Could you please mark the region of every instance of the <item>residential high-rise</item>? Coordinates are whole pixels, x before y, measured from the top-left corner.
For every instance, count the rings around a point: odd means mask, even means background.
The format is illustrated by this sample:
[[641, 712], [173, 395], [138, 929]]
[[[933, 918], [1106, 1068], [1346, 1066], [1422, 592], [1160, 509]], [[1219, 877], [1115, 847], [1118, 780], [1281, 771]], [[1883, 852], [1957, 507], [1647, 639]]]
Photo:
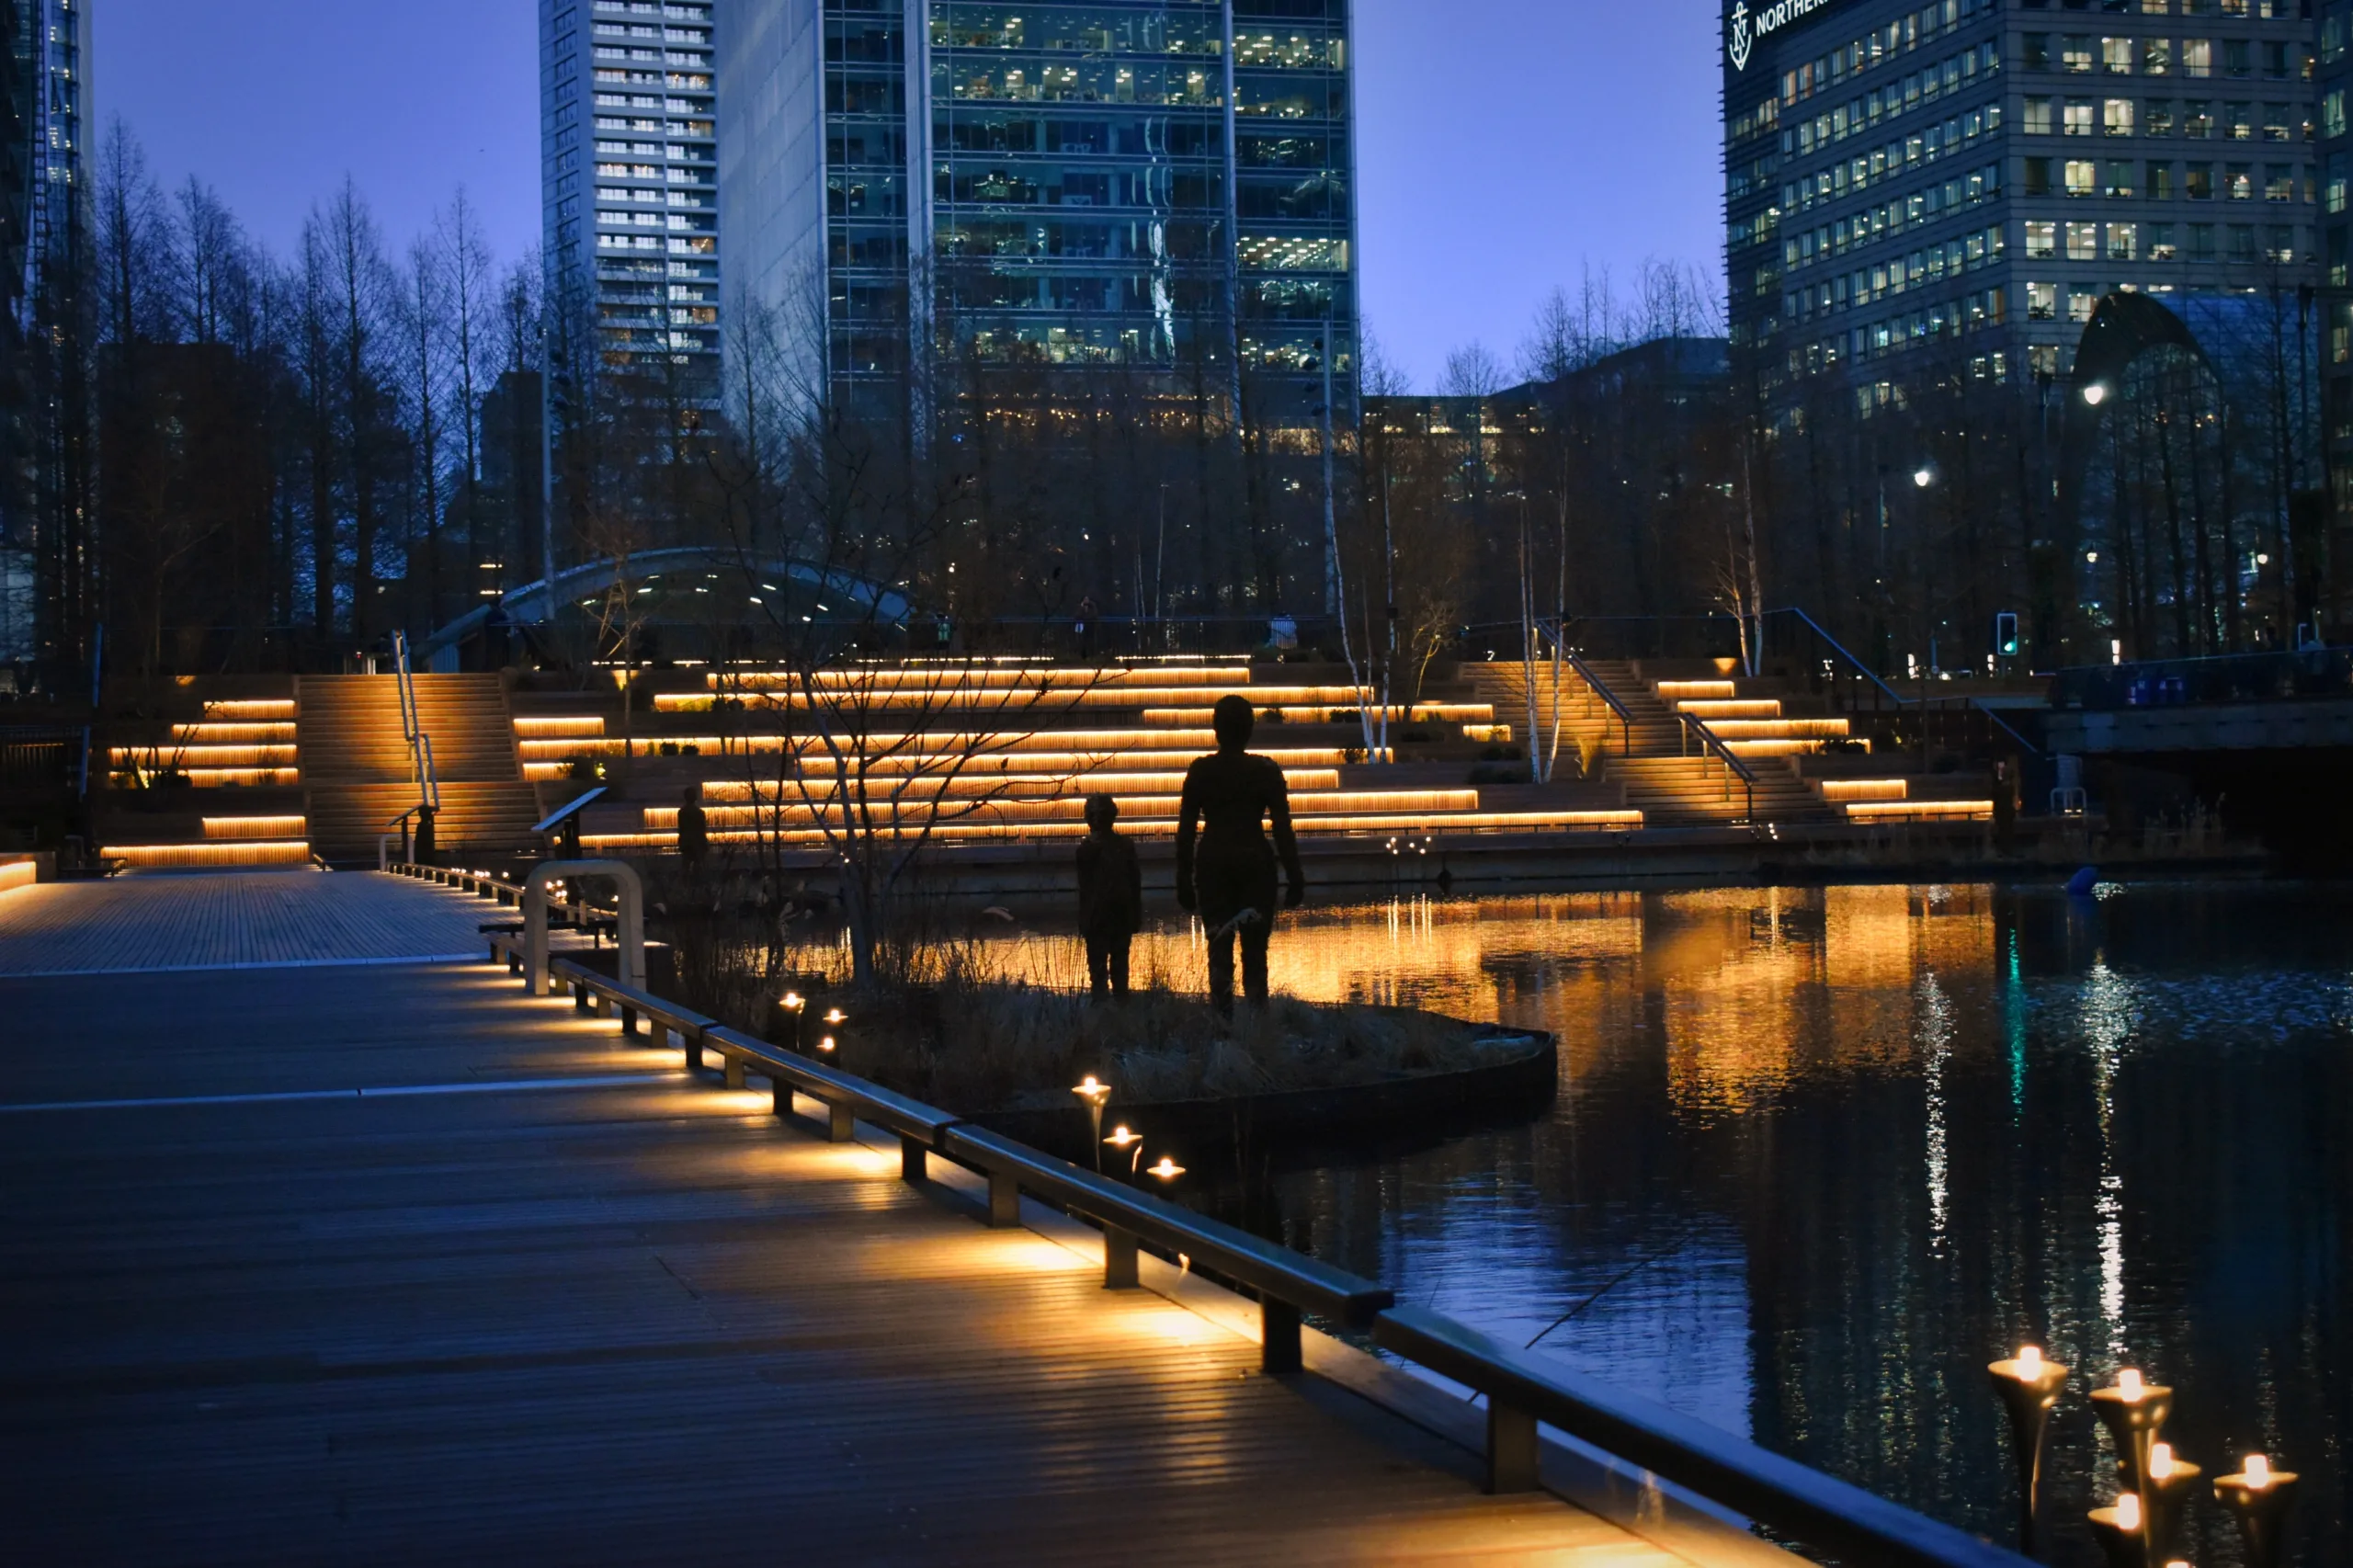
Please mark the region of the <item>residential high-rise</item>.
[[[870, 406], [905, 406], [919, 381], [955, 396], [952, 369], [1032, 368], [1044, 386], [1089, 371], [1121, 373], [1240, 403], [1246, 417], [1272, 426], [1314, 424], [1329, 381], [1343, 419], [1352, 392], [1357, 332], [1348, 0], [1053, 0], [1014, 7], [920, 2], [878, 9], [841, 0], [721, 0], [721, 223], [733, 281], [772, 308], [809, 350], [822, 341], [827, 386]], [[935, 345], [934, 365], [911, 365], [904, 344]]]
[[540, 0], [543, 230], [549, 310], [589, 335], [601, 369], [683, 380], [691, 397], [709, 398], [716, 388], [721, 278], [716, 216], [717, 134], [713, 8], [708, 0]]
[[2164, 296], [2287, 291], [2312, 282], [2316, 216], [2311, 0], [1735, 0], [1725, 13], [1723, 81], [1731, 334], [1782, 410], [1807, 379], [1833, 371], [1881, 404], [1929, 353], [1995, 380], [2068, 375], [2075, 344], [2100, 298], [2122, 289]]

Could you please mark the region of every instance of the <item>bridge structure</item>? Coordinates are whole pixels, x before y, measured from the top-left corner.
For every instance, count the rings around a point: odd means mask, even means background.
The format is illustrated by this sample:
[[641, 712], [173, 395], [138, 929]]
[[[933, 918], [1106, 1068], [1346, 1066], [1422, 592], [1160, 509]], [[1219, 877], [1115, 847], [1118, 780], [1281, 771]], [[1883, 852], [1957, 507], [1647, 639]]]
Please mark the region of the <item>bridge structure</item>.
[[2086, 783], [2121, 824], [2211, 809], [2234, 828], [2259, 835], [2273, 852], [2303, 868], [2353, 865], [2353, 818], [2344, 808], [2353, 786], [2353, 648], [2317, 648], [2189, 659], [2126, 662], [2059, 671], [2052, 678], [2044, 730], [2052, 752], [2082, 758]]
[[559, 943], [551, 966], [563, 995], [530, 994], [494, 955], [522, 889], [482, 875], [410, 867], [403, 874], [217, 869], [37, 886], [0, 894], [0, 1242], [12, 1346], [0, 1407], [12, 1458], [11, 1557], [33, 1562], [1051, 1562], [1755, 1563], [1794, 1560], [1748, 1526], [1854, 1562], [1989, 1568], [2023, 1560], [1683, 1417], [1576, 1377], [1353, 1277], [1130, 1186], [1065, 1165], [599, 974]]

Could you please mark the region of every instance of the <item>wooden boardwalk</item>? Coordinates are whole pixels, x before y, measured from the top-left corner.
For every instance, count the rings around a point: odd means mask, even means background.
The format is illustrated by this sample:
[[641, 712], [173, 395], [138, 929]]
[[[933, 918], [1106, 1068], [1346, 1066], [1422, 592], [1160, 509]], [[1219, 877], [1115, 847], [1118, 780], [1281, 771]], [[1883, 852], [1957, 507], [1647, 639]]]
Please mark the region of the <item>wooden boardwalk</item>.
[[[1100, 1289], [1100, 1250], [1059, 1221], [993, 1232], [960, 1210], [954, 1191], [900, 1183], [895, 1149], [834, 1143], [769, 1114], [767, 1095], [725, 1092], [482, 964], [361, 965], [0, 979], [0, 1437], [10, 1456], [6, 1558], [23, 1563], [639, 1563], [1683, 1562], [1549, 1495], [1483, 1496], [1471, 1455], [1322, 1376], [1264, 1378], [1249, 1339], [1166, 1294]], [[174, 909], [284, 908], [215, 878], [85, 891], [109, 960], [335, 947], [222, 928], [183, 942]], [[355, 919], [373, 903], [410, 935], [353, 941], [360, 960], [481, 919], [479, 901], [368, 874], [287, 879]], [[54, 900], [0, 938], [51, 955], [73, 945], [72, 899]]]
[[103, 882], [49, 883], [0, 895], [0, 975], [121, 972], [447, 959], [483, 953], [476, 928], [496, 906], [402, 880], [370, 875], [326, 874], [302, 869], [223, 873], [140, 873]]

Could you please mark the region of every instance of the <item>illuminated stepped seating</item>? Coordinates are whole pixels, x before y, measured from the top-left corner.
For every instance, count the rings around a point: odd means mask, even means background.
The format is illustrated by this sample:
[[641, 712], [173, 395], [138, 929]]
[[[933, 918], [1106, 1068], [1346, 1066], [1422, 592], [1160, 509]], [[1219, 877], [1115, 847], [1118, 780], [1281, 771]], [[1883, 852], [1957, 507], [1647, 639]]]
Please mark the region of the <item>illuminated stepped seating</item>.
[[[710, 711], [722, 702], [803, 710], [816, 704], [877, 713], [908, 709], [968, 708], [993, 714], [995, 727], [1041, 720], [1051, 713], [1090, 709], [1135, 710], [1147, 726], [1208, 727], [1215, 700], [1234, 693], [1248, 697], [1265, 722], [1321, 724], [1336, 713], [1351, 724], [1370, 694], [1351, 685], [1257, 683], [1248, 665], [1208, 663], [1096, 668], [1049, 667], [888, 669], [818, 672], [808, 678], [766, 671], [707, 675], [702, 692], [659, 693], [654, 698], [656, 713]], [[1489, 703], [1433, 701], [1387, 706], [1392, 724], [1461, 724], [1464, 737], [1483, 742], [1509, 738]]]
[[[1586, 665], [1626, 710], [1622, 719], [1573, 666], [1563, 664], [1557, 694], [1549, 659], [1533, 670], [1539, 733], [1549, 733], [1556, 698], [1563, 733], [1560, 767], [1568, 771], [1579, 740], [1599, 744], [1602, 777], [1623, 785], [1627, 808], [1640, 811], [1648, 827], [1725, 826], [1746, 822], [1799, 823], [1834, 820], [1826, 806], [1786, 767], [1757, 756], [1723, 732], [1722, 723], [1789, 722], [1759, 713], [1707, 722], [1756, 778], [1754, 786], [1744, 783], [1719, 756], [1707, 754], [1658, 691], [1626, 661], [1586, 661]], [[1518, 661], [1495, 661], [1472, 667], [1481, 693], [1491, 699], [1496, 712], [1526, 724], [1529, 689], [1527, 672]], [[1675, 693], [1676, 701], [1738, 701], [1733, 682], [1663, 684], [1667, 687], [1701, 684], [1707, 690]]]
[[[305, 817], [296, 809], [300, 777], [292, 699], [203, 699], [197, 721], [169, 723], [164, 741], [109, 746], [108, 786], [93, 798], [93, 814], [102, 858], [131, 869], [309, 864], [311, 857]], [[187, 793], [153, 793], [176, 786]]]
[[1728, 750], [1746, 760], [1756, 757], [1808, 755], [1821, 751], [1825, 741], [1848, 739], [1850, 723], [1844, 718], [1796, 718], [1785, 716], [1779, 699], [1738, 697], [1736, 682], [1731, 680], [1670, 681], [1654, 682], [1654, 689], [1671, 712], [1702, 721]]
[[1900, 778], [1825, 778], [1815, 781], [1823, 799], [1843, 812], [1848, 821], [1870, 823], [1913, 821], [1991, 821], [1994, 815], [1994, 802], [1989, 799], [1949, 799], [1913, 798], [1911, 780]]
[[[631, 768], [657, 767], [672, 781], [699, 780], [713, 841], [821, 845], [827, 824], [844, 822], [841, 774], [850, 771], [864, 785], [861, 820], [888, 834], [925, 833], [946, 842], [1051, 840], [1084, 835], [1085, 796], [1108, 792], [1120, 802], [1122, 831], [1153, 838], [1175, 834], [1185, 768], [1216, 744], [1207, 722], [1216, 699], [1238, 692], [1263, 715], [1253, 749], [1283, 767], [1302, 835], [1639, 828], [1640, 813], [1626, 810], [1483, 809], [1477, 788], [1404, 789], [1342, 786], [1341, 768], [1366, 761], [1357, 713], [1367, 694], [1353, 686], [1251, 681], [1252, 669], [1240, 663], [1090, 670], [1064, 668], [899, 669], [827, 672], [825, 678], [876, 725], [855, 758], [839, 758], [822, 741], [786, 733], [810, 696], [782, 675], [705, 676], [700, 690], [655, 692], [646, 734], [619, 737], [602, 712], [524, 712], [515, 719], [515, 745], [527, 778], [548, 782], [629, 757]], [[591, 806], [583, 846], [608, 850], [666, 848], [675, 844], [677, 806], [672, 787], [649, 781], [632, 808]], [[1490, 704], [1436, 700], [1392, 707], [1392, 724], [1498, 726]], [[919, 728], [892, 726], [894, 713], [916, 720]]]
[[312, 858], [303, 816], [207, 816], [201, 819], [201, 839], [173, 842], [107, 845], [102, 854], [131, 869], [179, 869], [244, 866], [308, 865]]
[[[388, 822], [417, 802], [395, 676], [302, 676], [298, 727], [312, 841], [319, 856], [331, 861], [372, 863]], [[419, 674], [414, 677], [420, 727], [431, 740], [441, 804], [436, 825], [437, 845], [445, 849], [506, 852], [531, 846], [530, 828], [540, 815], [535, 793], [519, 773], [513, 721], [502, 684], [495, 675]]]
[[292, 699], [206, 700], [199, 721], [172, 724], [165, 743], [109, 747], [108, 761], [111, 771], [152, 775], [177, 769], [197, 789], [298, 785], [301, 780], [297, 758], [296, 704]]
[[[1215, 746], [1214, 732], [1205, 729], [1040, 730], [995, 734], [984, 732], [875, 733], [866, 737], [867, 773], [937, 772], [954, 767], [967, 774], [1008, 774], [1017, 759], [1022, 773], [1080, 778], [1108, 767], [1165, 767], [1181, 776], [1185, 765]], [[604, 734], [602, 718], [563, 720], [564, 733], [550, 736], [533, 718], [518, 719], [517, 744], [527, 778], [540, 782], [565, 777], [573, 760], [660, 756], [665, 744], [708, 763], [734, 757], [738, 774], [744, 756], [779, 758], [772, 769], [787, 769], [782, 754], [792, 752], [789, 772], [831, 772], [838, 764], [823, 742], [757, 733], [723, 737], [715, 733], [622, 737]], [[1350, 760], [1348, 745], [1330, 744], [1301, 747], [1269, 744], [1252, 747], [1286, 767], [1337, 767]]]

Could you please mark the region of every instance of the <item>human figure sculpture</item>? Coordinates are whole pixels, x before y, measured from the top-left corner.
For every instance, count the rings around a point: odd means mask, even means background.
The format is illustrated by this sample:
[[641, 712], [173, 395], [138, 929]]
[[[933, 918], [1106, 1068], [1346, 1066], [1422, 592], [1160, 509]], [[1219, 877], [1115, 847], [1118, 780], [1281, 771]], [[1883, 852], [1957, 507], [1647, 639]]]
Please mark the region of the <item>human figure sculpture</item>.
[[1132, 843], [1116, 834], [1117, 806], [1112, 795], [1094, 793], [1086, 800], [1086, 820], [1090, 830], [1076, 850], [1081, 932], [1087, 952], [1091, 994], [1097, 1001], [1128, 995], [1131, 941], [1142, 924], [1142, 879], [1140, 863]]
[[677, 821], [677, 845], [685, 872], [690, 878], [699, 875], [709, 846], [707, 814], [699, 803], [699, 787], [688, 786], [684, 790]]
[[[1276, 912], [1276, 871], [1279, 859], [1288, 881], [1284, 907], [1298, 908], [1304, 899], [1304, 882], [1290, 814], [1285, 780], [1277, 763], [1246, 751], [1256, 719], [1247, 698], [1230, 694], [1216, 702], [1212, 720], [1219, 750], [1190, 764], [1183, 785], [1176, 847], [1178, 901], [1188, 911], [1197, 911], [1207, 934], [1210, 1000], [1222, 1015], [1233, 1012], [1233, 946], [1240, 939], [1245, 995], [1254, 1006], [1264, 1006], [1268, 996], [1267, 954]], [[1262, 831], [1262, 821], [1272, 825], [1272, 846]]]

